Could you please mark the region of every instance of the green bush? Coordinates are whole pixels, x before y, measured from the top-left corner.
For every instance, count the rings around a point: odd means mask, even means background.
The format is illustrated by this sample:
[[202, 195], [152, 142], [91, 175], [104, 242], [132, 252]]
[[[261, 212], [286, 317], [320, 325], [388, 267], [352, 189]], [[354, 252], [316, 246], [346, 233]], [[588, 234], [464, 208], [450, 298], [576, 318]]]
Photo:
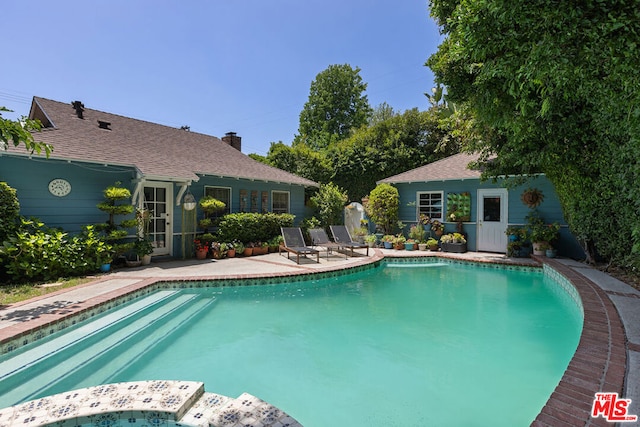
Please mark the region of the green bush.
[[280, 227], [293, 227], [294, 215], [290, 214], [260, 213], [232, 213], [224, 216], [219, 221], [217, 234], [220, 241], [230, 241], [237, 240], [244, 243], [259, 241], [265, 242], [271, 240], [273, 237], [281, 234]]
[[321, 185], [319, 189], [315, 195], [311, 197], [311, 201], [323, 226], [327, 228], [331, 225], [338, 225], [343, 224], [343, 213], [344, 207], [348, 200], [346, 192], [338, 186], [332, 183]]
[[375, 189], [371, 191], [368, 202], [365, 207], [367, 214], [375, 224], [383, 230], [384, 234], [392, 234], [395, 225], [398, 220], [399, 210], [399, 194], [397, 189], [388, 183], [383, 183], [378, 185]]
[[22, 224], [17, 232], [4, 241], [0, 249], [0, 265], [2, 265], [9, 280], [15, 283], [56, 280], [61, 277], [67, 277], [81, 275], [96, 271], [104, 263], [110, 262], [113, 254], [113, 248], [101, 239], [92, 227], [87, 227], [82, 234], [70, 238], [67, 233], [60, 230], [49, 228], [36, 219], [27, 220], [22, 219]]
[[14, 189], [4, 182], [0, 182], [0, 243], [15, 230], [16, 230], [19, 218], [19, 213], [20, 207], [15, 189]]

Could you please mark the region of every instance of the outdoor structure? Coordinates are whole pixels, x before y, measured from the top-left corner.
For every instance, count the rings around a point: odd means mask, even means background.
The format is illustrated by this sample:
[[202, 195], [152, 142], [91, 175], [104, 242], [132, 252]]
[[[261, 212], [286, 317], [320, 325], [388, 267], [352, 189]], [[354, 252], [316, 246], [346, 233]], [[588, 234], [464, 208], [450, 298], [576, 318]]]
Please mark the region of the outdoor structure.
[[534, 176], [524, 185], [508, 188], [504, 187], [504, 180], [480, 182], [481, 171], [468, 168], [469, 163], [477, 160], [479, 156], [460, 153], [423, 166], [382, 180], [377, 183], [389, 183], [397, 188], [400, 196], [399, 217], [402, 222], [409, 225], [417, 223], [422, 213], [445, 224], [445, 233], [455, 232], [461, 227], [466, 237], [468, 250], [505, 253], [507, 248], [508, 238], [505, 232], [509, 226], [523, 226], [527, 224], [526, 217], [535, 209], [546, 224], [557, 222], [561, 225], [557, 250], [560, 255], [576, 258], [583, 258], [584, 253], [575, 238], [570, 232], [564, 219], [559, 200], [551, 182], [543, 175]]
[[[294, 214], [299, 221], [305, 214], [305, 187], [318, 187], [317, 183], [256, 161], [241, 152], [241, 138], [231, 131], [221, 138], [191, 132], [186, 128], [174, 128], [86, 108], [80, 101], [66, 103], [34, 97], [28, 117], [42, 121], [43, 129], [34, 135], [36, 141], [52, 144], [53, 152], [48, 159], [43, 155], [29, 154], [22, 145], [0, 152], [0, 179], [17, 190], [22, 215], [39, 217], [48, 226], [61, 228], [69, 232], [79, 232], [84, 225], [106, 222], [107, 217], [95, 206], [103, 200], [103, 190], [117, 182], [132, 192], [130, 203], [151, 213], [150, 236], [154, 246], [154, 255], [179, 256], [183, 234], [185, 208], [193, 208], [198, 200], [208, 194], [226, 203], [224, 212], [269, 212]], [[204, 214], [196, 207], [198, 220]], [[185, 206], [185, 196], [193, 202]]]

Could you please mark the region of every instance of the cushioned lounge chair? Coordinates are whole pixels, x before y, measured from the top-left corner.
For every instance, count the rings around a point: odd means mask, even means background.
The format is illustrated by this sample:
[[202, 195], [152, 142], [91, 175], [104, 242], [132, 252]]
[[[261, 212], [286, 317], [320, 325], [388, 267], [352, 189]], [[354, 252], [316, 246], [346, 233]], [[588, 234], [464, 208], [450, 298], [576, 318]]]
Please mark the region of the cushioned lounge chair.
[[[312, 245], [315, 247], [320, 247], [326, 250], [328, 259], [330, 253], [335, 249], [337, 251], [344, 246], [342, 246], [340, 244], [330, 241], [328, 236], [325, 230], [321, 228], [316, 228], [308, 230], [312, 240]], [[346, 251], [345, 252], [345, 258], [348, 258]]]
[[367, 249], [366, 253], [367, 257], [369, 255], [368, 251], [369, 247], [368, 245], [364, 243], [354, 242], [351, 237], [346, 226], [342, 225], [331, 225], [330, 228], [335, 242], [343, 247], [351, 249], [352, 256], [354, 253], [354, 249], [365, 248]]
[[308, 256], [306, 255], [316, 255], [317, 261], [319, 264], [319, 251], [315, 249], [306, 246], [300, 227], [281, 227], [281, 231], [284, 242], [284, 246], [280, 246], [280, 248], [286, 250], [289, 260], [291, 252], [296, 255], [296, 263], [300, 265], [300, 255]]

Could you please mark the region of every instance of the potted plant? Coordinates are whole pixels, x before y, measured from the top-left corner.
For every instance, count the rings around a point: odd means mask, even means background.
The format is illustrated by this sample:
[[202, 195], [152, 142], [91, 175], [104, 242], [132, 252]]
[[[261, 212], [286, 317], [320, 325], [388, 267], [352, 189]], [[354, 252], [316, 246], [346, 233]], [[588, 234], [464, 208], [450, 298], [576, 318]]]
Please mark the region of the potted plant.
[[194, 241], [196, 257], [198, 259], [205, 259], [207, 256], [209, 250], [209, 246], [210, 244], [208, 241], [199, 239], [195, 239]]
[[133, 250], [141, 261], [143, 265], [148, 265], [151, 260], [151, 255], [154, 249], [150, 241], [146, 238], [139, 238], [134, 245]]
[[441, 244], [441, 247], [444, 252], [448, 252], [463, 253], [467, 251], [466, 240], [462, 234], [457, 232], [443, 235], [440, 240]]
[[546, 247], [545, 253], [546, 257], [551, 258], [555, 258], [557, 255], [557, 250], [553, 247], [549, 245], [547, 249]]
[[438, 245], [438, 241], [434, 238], [428, 238], [426, 242], [426, 246], [432, 251], [438, 251], [439, 247]]
[[245, 247], [243, 243], [238, 241], [239, 242], [234, 242], [234, 247], [237, 255], [244, 255]]
[[511, 242], [516, 241], [520, 239], [520, 232], [521, 228], [516, 226], [508, 226], [506, 230], [505, 229], [505, 233], [508, 237], [508, 240]]
[[115, 252], [112, 245], [104, 241], [99, 240], [96, 246], [95, 250], [96, 262], [101, 272], [106, 272], [110, 271], [111, 267], [111, 263], [115, 254]]
[[377, 239], [376, 235], [374, 234], [367, 234], [364, 239], [365, 243], [367, 243], [370, 248], [373, 248], [375, 246]]
[[269, 252], [273, 253], [277, 251], [279, 246], [284, 243], [284, 239], [283, 239], [282, 235], [278, 235], [274, 237], [269, 241]]
[[414, 245], [417, 243], [412, 239], [407, 239], [404, 244], [405, 248], [405, 250], [409, 251], [413, 251], [414, 249]]
[[409, 238], [413, 240], [413, 241], [417, 243], [424, 241], [426, 232], [425, 234], [424, 226], [419, 223], [414, 225], [413, 224], [410, 228], [409, 233]]
[[543, 218], [539, 215], [537, 211], [533, 211], [527, 216], [528, 232], [533, 248], [534, 255], [545, 255], [545, 250], [542, 249], [542, 244], [547, 243], [552, 244], [552, 242], [556, 241], [559, 235], [559, 224], [555, 222], [551, 224], [545, 224]]
[[431, 231], [433, 231], [437, 237], [441, 236], [444, 232], [444, 224], [438, 220], [432, 220], [431, 223]]
[[406, 238], [402, 235], [400, 234], [394, 237], [393, 244], [394, 249], [399, 250], [403, 250], [405, 246], [404, 245], [406, 241]]
[[235, 257], [236, 253], [236, 243], [234, 242], [229, 242], [231, 243], [226, 243], [227, 250], [226, 255], [227, 257], [231, 258]]
[[220, 259], [223, 258], [223, 252], [225, 248], [226, 250], [226, 244], [224, 248], [221, 246], [224, 244], [217, 242], [212, 242], [211, 247], [212, 258], [216, 259]]
[[368, 234], [368, 230], [366, 227], [360, 226], [362, 227], [358, 227], [353, 230], [353, 240], [359, 243], [363, 243], [365, 242], [364, 237]]
[[382, 243], [383, 243], [385, 249], [391, 249], [393, 248], [393, 244], [395, 237], [396, 236], [390, 235], [383, 235], [382, 239]]
[[249, 242], [244, 245], [244, 249], [243, 254], [245, 256], [252, 256], [253, 254], [254, 248], [254, 244], [253, 242]]

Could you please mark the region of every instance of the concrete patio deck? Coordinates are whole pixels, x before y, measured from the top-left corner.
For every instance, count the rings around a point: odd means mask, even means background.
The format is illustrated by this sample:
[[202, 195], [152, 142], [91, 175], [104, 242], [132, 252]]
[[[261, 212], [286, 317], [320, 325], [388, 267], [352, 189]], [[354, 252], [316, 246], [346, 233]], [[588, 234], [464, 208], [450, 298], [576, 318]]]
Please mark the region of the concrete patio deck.
[[590, 413], [595, 391], [616, 392], [622, 397], [633, 400], [628, 409], [629, 414], [640, 415], [640, 292], [603, 273], [573, 260], [540, 258], [508, 258], [501, 254], [470, 252], [463, 254], [449, 254], [415, 251], [402, 251], [374, 249], [367, 258], [362, 254], [345, 259], [343, 254], [321, 254], [320, 264], [313, 259], [302, 259], [299, 266], [285, 254], [276, 253], [254, 257], [217, 260], [168, 260], [137, 268], [121, 269], [95, 277], [95, 281], [75, 288], [61, 290], [42, 297], [9, 306], [0, 307], [0, 354], [12, 351], [12, 343], [47, 325], [52, 325], [78, 312], [162, 281], [234, 279], [303, 275], [355, 267], [376, 262], [388, 257], [438, 256], [469, 261], [523, 265], [547, 265], [568, 279], [578, 290], [584, 306], [585, 318], [580, 344], [560, 383], [532, 425], [541, 426], [591, 426], [612, 425], [603, 418], [592, 418]]

